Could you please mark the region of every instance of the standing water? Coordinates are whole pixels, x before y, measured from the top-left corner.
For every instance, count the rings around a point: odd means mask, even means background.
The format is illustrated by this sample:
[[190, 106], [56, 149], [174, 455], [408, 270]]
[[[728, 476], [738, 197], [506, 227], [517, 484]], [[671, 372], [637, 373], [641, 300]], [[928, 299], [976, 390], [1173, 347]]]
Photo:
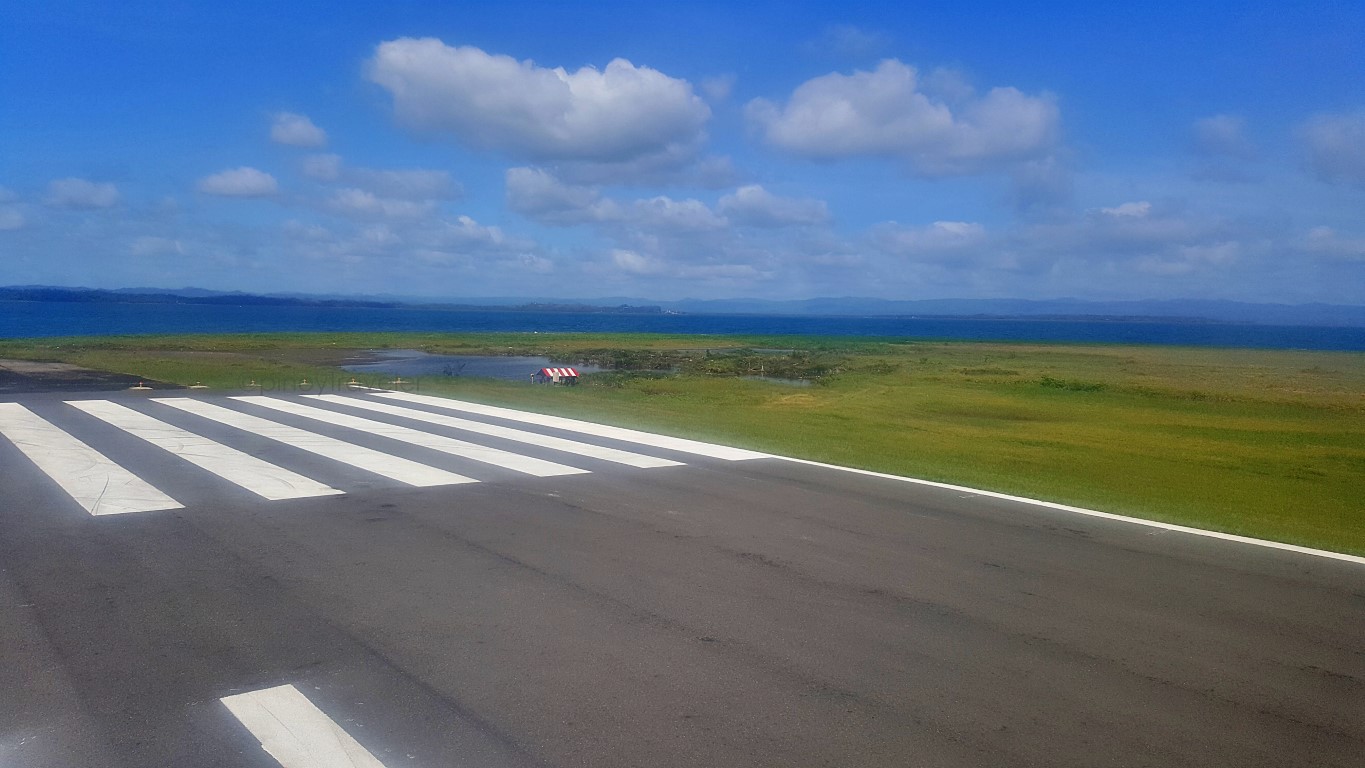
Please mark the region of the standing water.
[[[564, 366], [545, 357], [532, 356], [438, 355], [410, 349], [378, 350], [367, 362], [342, 365], [343, 370], [355, 373], [371, 373], [406, 377], [429, 376], [463, 376], [525, 381], [534, 373], [545, 367]], [[594, 373], [605, 369], [589, 365], [573, 365], [582, 373]]]

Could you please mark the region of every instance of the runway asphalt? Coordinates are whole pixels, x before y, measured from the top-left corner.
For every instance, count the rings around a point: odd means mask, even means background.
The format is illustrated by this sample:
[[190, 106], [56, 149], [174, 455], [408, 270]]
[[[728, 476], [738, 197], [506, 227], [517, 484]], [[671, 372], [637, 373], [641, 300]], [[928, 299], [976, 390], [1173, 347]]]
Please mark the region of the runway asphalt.
[[17, 394], [0, 403], [0, 767], [200, 766], [1087, 766], [1360, 766], [1365, 752], [1365, 563], [1214, 539], [948, 488], [918, 485], [756, 454], [485, 408], [359, 391], [322, 399], [269, 393], [246, 399], [182, 392]]

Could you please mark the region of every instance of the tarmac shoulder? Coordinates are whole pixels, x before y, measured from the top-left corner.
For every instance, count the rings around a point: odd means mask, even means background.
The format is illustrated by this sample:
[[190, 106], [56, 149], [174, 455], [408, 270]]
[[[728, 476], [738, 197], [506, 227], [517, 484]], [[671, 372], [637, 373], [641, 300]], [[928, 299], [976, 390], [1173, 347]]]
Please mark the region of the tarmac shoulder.
[[179, 389], [180, 385], [150, 380], [131, 375], [81, 367], [67, 363], [8, 359], [0, 358], [0, 395], [58, 392], [90, 392], [123, 390], [141, 384], [156, 389]]

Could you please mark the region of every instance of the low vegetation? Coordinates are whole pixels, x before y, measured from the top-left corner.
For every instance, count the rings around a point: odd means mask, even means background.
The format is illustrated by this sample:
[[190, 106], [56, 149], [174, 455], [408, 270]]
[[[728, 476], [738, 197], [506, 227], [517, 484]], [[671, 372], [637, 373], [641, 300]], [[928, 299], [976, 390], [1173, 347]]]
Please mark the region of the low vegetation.
[[[57, 360], [179, 383], [236, 389], [253, 380], [269, 389], [291, 390], [307, 377], [312, 387], [339, 387], [351, 377], [334, 366], [363, 350], [416, 347], [434, 353], [544, 355], [568, 364], [590, 362], [608, 369], [573, 389], [453, 376], [429, 377], [413, 384], [426, 391], [697, 437], [787, 455], [1055, 500], [1128, 514], [1365, 555], [1365, 355], [1355, 353], [778, 337], [765, 338], [563, 334], [272, 334], [268, 335], [115, 337], [0, 341], [0, 357]], [[383, 385], [389, 377], [369, 376], [364, 382]]]

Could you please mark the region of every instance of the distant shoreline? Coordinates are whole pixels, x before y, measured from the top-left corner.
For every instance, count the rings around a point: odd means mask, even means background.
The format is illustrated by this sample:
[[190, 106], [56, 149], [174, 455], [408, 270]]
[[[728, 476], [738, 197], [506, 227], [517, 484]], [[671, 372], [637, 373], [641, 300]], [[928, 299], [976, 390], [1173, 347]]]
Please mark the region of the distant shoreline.
[[259, 294], [198, 289], [95, 289], [79, 287], [27, 285], [0, 287], [0, 302], [25, 302], [114, 305], [188, 305], [230, 307], [273, 307], [448, 312], [524, 312], [579, 315], [787, 317], [796, 318], [880, 318], [911, 321], [976, 321], [1217, 324], [1345, 328], [1365, 328], [1365, 307], [1318, 304], [1294, 305], [1197, 300], [1115, 301], [976, 299], [946, 300], [942, 299], [898, 300], [862, 298], [822, 298], [798, 300], [751, 299], [652, 301], [626, 297], [595, 299], [508, 298], [425, 300], [414, 297]]
[[[12, 297], [0, 288], [0, 302], [148, 305], [177, 305], [345, 308], [499, 313], [520, 312], [650, 315], [664, 314], [675, 315], [698, 314], [675, 311], [666, 312], [656, 306], [600, 306], [579, 304], [470, 305], [462, 304], [417, 304], [325, 299], [313, 300], [253, 295], [225, 297], [192, 297], [169, 294], [123, 294], [100, 291], [85, 292], [71, 297]], [[1201, 317], [1182, 317], [1151, 315], [1068, 314], [1046, 315], [1002, 314], [851, 314], [822, 314], [817, 317], [833, 319], [866, 317], [899, 320], [984, 320], [989, 321], [1214, 324], [1253, 325], [1252, 321], [1230, 321]], [[753, 312], [718, 312], [709, 314], [725, 316], [770, 317], [803, 316]]]
[[294, 304], [163, 303], [0, 301], [0, 340], [92, 336], [398, 332], [436, 334], [486, 333], [541, 334], [655, 334], [700, 337], [740, 336], [769, 339], [762, 346], [785, 347], [787, 338], [874, 338], [904, 343], [931, 341], [965, 341], [1037, 344], [1109, 344], [1178, 347], [1287, 349], [1365, 352], [1365, 327], [1293, 326], [1156, 318], [1066, 316], [1061, 318], [932, 317], [586, 312], [527, 310], [487, 307], [475, 310]]
[[24, 288], [0, 288], [0, 301], [16, 301], [62, 303], [144, 304], [185, 304], [227, 306], [281, 306], [378, 309], [416, 309], [462, 311], [516, 311], [642, 314], [663, 314], [663, 308], [656, 306], [602, 306], [568, 303], [560, 304], [532, 303], [506, 306], [436, 303], [429, 304], [355, 299], [316, 299], [246, 294], [187, 295], [172, 293], [133, 293], [94, 289]]

